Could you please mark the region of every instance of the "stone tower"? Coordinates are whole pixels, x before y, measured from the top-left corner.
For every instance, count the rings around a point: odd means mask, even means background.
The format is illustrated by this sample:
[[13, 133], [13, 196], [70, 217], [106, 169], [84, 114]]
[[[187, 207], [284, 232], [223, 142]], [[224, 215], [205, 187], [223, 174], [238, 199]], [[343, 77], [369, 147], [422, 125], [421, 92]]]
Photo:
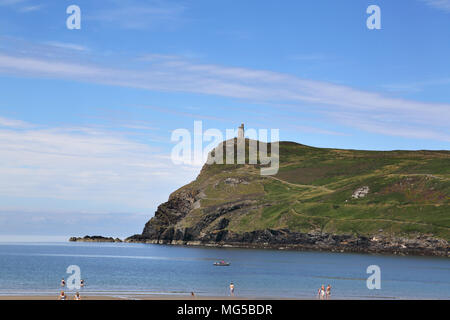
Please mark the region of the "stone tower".
[[241, 126], [238, 127], [238, 138], [244, 138], [244, 123], [242, 123]]

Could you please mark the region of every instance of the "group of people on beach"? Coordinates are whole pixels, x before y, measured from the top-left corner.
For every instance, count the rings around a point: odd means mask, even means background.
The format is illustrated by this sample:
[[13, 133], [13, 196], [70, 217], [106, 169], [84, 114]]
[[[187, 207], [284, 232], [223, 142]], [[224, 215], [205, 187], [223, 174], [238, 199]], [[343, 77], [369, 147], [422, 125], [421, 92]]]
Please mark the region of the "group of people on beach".
[[[325, 289], [325, 285], [323, 285], [318, 289], [318, 293], [317, 294], [319, 299], [323, 300], [328, 299], [331, 297], [331, 285], [328, 284], [326, 288]], [[235, 287], [233, 282], [231, 282], [229, 286], [230, 296], [234, 297], [235, 293]], [[59, 300], [67, 300], [67, 295], [62, 290], [59, 296]], [[81, 296], [80, 296], [79, 292], [76, 292], [73, 299], [76, 300], [81, 300]], [[66, 284], [64, 277], [61, 281], [61, 287], [64, 287]], [[83, 279], [81, 279], [80, 282], [80, 287], [84, 287], [85, 283]], [[194, 292], [191, 292], [191, 296], [193, 297], [195, 296]]]
[[[318, 290], [317, 297], [322, 300], [330, 299], [331, 295], [331, 286], [329, 283], [325, 289], [325, 285], [322, 285]], [[231, 297], [235, 296], [235, 286], [233, 282], [231, 282], [229, 286], [229, 290], [230, 294]], [[194, 292], [191, 292], [191, 296], [194, 297], [196, 297], [195, 296]]]
[[[61, 300], [67, 300], [67, 297], [64, 291], [61, 291], [61, 292], [58, 299]], [[76, 292], [73, 298], [73, 300], [81, 300], [81, 296], [80, 296], [79, 292]]]
[[323, 284], [318, 290], [318, 298], [322, 300], [327, 299], [329, 299], [331, 295], [331, 285], [328, 284], [327, 288], [325, 290], [325, 286]]
[[[230, 296], [234, 296], [235, 295], [234, 290], [235, 292], [235, 288], [233, 282], [231, 282], [229, 286]], [[195, 296], [195, 294], [192, 290], [191, 295], [192, 298], [196, 297]]]
[[[62, 290], [58, 298], [60, 300], [67, 300], [67, 297], [64, 291]], [[79, 292], [76, 292], [73, 298], [75, 300], [81, 300], [81, 297]], [[66, 285], [65, 279], [63, 278], [62, 277], [61, 283], [61, 287], [65, 287]], [[81, 288], [85, 286], [85, 283], [83, 279], [81, 279], [80, 282], [80, 286]]]
[[[66, 285], [65, 279], [63, 277], [60, 284], [61, 284], [61, 287], [65, 287]], [[80, 285], [81, 289], [83, 286], [84, 288], [85, 282], [82, 278], [80, 281]]]

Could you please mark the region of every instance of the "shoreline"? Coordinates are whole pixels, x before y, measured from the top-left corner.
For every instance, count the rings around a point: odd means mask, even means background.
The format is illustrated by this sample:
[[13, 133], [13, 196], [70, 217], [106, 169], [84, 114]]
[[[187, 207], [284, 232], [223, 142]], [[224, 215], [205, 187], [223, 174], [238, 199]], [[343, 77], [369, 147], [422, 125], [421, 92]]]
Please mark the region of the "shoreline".
[[[115, 294], [108, 295], [108, 294], [81, 295], [81, 300], [112, 301], [116, 301], [120, 300], [124, 301], [129, 300], [154, 300], [183, 301], [237, 301], [241, 300], [250, 301], [265, 301], [269, 300], [292, 301], [312, 301], [316, 300], [321, 301], [317, 296], [305, 297], [273, 297], [231, 296], [197, 295], [193, 297], [189, 295], [169, 294], [147, 294], [129, 294], [125, 295]], [[369, 296], [339, 297], [333, 296], [329, 299], [324, 299], [323, 301], [332, 300], [338, 301], [353, 300], [364, 300], [368, 301], [387, 300], [393, 301], [408, 300], [448, 300], [448, 298], [412, 297], [414, 298], [403, 297], [381, 296]], [[25, 300], [48, 301], [59, 301], [58, 295], [42, 294], [31, 295], [27, 294], [0, 295], [0, 301], [21, 301]], [[66, 301], [74, 300], [72, 292], [67, 297]]]
[[[189, 295], [175, 295], [153, 294], [109, 295], [106, 294], [102, 295], [81, 295], [81, 300], [95, 300], [99, 301], [114, 300], [162, 300], [185, 301], [211, 301], [224, 300], [228, 301], [241, 300], [255, 301], [274, 300], [306, 301], [321, 300], [314, 296], [309, 298], [310, 297], [260, 297], [238, 296], [231, 297], [229, 296], [218, 296], [208, 295], [210, 296], [197, 295], [193, 297]], [[42, 294], [34, 295], [29, 295], [19, 294], [17, 295], [0, 295], [0, 301], [28, 300], [49, 301], [59, 301], [58, 295], [46, 295]], [[386, 297], [333, 297], [327, 300], [334, 300], [338, 301], [345, 300], [408, 300], [408, 298]], [[67, 301], [73, 300], [73, 294], [67, 294]], [[431, 300], [428, 298], [414, 298], [421, 300]]]
[[[231, 296], [198, 295], [194, 296], [189, 295], [171, 294], [152, 294], [147, 293], [143, 294], [128, 294], [124, 295], [118, 294], [98, 294], [88, 295], [90, 294], [81, 295], [82, 300], [314, 300], [314, 298], [309, 299], [307, 298], [297, 298], [275, 297], [260, 297], [238, 296], [231, 297]], [[22, 294], [1, 295], [0, 293], [0, 300], [58, 300], [58, 294], [54, 295], [46, 294], [38, 294], [34, 295]], [[67, 296], [67, 300], [73, 300], [73, 293], [66, 294]]]
[[[125, 240], [122, 243], [136, 243], [145, 244], [166, 245], [186, 247], [220, 248], [256, 249], [265, 250], [290, 251], [294, 251], [334, 253], [349, 253], [375, 255], [398, 256], [427, 257], [435, 257], [450, 258], [450, 252], [434, 251], [417, 250], [404, 248], [387, 248], [375, 250], [376, 249], [342, 247], [321, 247], [308, 245], [294, 244], [286, 244], [282, 245], [278, 244], [253, 244], [231, 243], [224, 243], [192, 241], [187, 242], [183, 241], [145, 240], [147, 241]], [[76, 241], [79, 242], [86, 242], [84, 241]]]

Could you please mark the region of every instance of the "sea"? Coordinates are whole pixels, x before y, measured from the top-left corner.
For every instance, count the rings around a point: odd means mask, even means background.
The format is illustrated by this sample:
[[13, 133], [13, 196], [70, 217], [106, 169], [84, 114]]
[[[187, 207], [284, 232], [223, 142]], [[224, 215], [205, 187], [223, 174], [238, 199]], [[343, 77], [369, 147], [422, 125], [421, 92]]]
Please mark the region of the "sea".
[[[61, 289], [60, 282], [62, 278], [68, 280], [72, 273], [67, 273], [69, 266], [78, 266], [81, 277], [87, 285], [79, 290], [63, 288], [66, 292], [79, 291], [83, 295], [96, 295], [129, 298], [148, 294], [188, 296], [193, 292], [198, 296], [228, 296], [230, 282], [235, 283], [235, 296], [246, 298], [271, 298], [316, 299], [318, 288], [323, 285], [332, 287], [331, 299], [450, 299], [450, 259], [443, 257], [428, 257], [338, 253], [253, 249], [194, 247], [147, 244], [115, 243], [91, 243], [63, 242], [59, 243], [0, 243], [0, 295], [58, 295]], [[231, 266], [213, 266], [214, 261], [229, 261]]]

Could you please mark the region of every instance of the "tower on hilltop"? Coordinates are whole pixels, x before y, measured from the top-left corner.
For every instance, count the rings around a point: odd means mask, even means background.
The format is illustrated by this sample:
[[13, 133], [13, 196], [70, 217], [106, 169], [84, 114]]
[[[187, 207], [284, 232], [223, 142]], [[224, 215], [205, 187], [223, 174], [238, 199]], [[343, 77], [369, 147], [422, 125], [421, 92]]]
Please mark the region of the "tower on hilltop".
[[238, 127], [238, 138], [244, 138], [244, 123], [242, 123], [241, 126]]

